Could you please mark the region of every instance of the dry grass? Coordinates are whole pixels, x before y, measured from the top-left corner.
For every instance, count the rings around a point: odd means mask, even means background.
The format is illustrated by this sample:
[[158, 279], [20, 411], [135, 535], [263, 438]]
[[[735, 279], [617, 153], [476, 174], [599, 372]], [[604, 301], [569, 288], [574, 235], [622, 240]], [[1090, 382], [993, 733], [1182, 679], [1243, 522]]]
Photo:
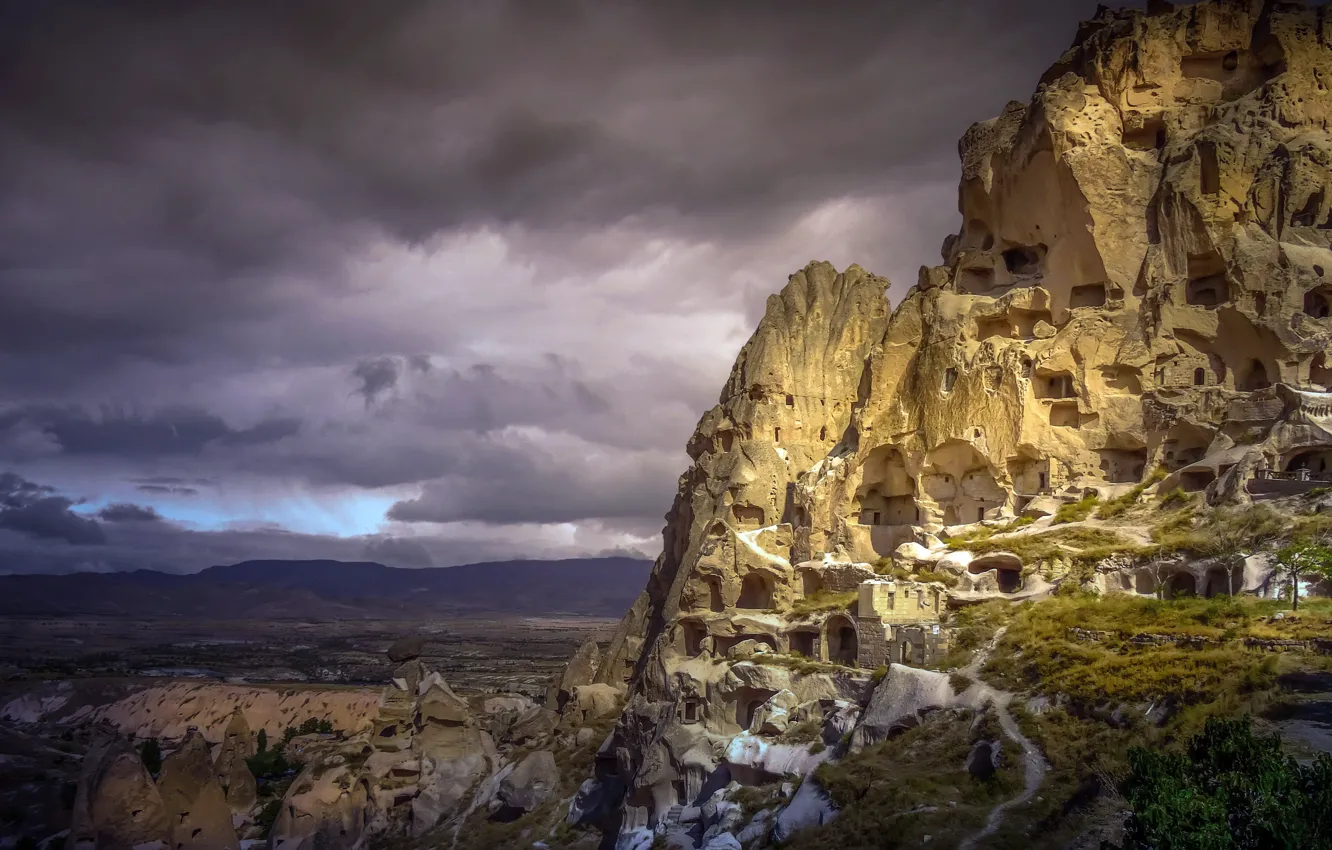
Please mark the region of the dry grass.
[[841, 593], [835, 593], [821, 589], [814, 593], [794, 600], [790, 609], [792, 615], [796, 617], [805, 617], [816, 613], [849, 610], [855, 606], [858, 598], [858, 592], [853, 590]]

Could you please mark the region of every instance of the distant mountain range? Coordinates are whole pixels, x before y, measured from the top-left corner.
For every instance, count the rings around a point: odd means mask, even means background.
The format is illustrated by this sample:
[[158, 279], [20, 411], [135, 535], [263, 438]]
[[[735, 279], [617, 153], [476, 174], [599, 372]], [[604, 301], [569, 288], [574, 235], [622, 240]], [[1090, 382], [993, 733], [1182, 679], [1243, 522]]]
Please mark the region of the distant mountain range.
[[625, 612], [645, 586], [651, 561], [614, 557], [549, 561], [529, 560], [481, 563], [447, 568], [402, 569], [371, 562], [257, 560], [209, 568], [195, 574], [177, 575], [151, 571], [0, 576], [0, 615], [166, 617], [210, 619], [362, 619], [438, 617], [442, 614], [503, 613], [530, 615], [570, 614], [617, 617]]

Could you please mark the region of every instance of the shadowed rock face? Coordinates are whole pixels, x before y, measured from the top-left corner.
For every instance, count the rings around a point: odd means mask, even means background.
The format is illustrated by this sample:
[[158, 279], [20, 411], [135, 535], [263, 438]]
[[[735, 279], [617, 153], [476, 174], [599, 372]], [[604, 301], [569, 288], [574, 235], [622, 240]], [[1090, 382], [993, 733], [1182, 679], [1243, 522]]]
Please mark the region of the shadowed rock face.
[[[1325, 354], [1332, 332], [1332, 11], [1287, 4], [1215, 2], [1142, 11], [1104, 11], [1080, 28], [1074, 46], [1049, 69], [1032, 99], [970, 128], [961, 140], [960, 231], [943, 241], [943, 264], [925, 269], [891, 315], [882, 277], [814, 262], [790, 278], [739, 355], [717, 406], [705, 413], [687, 447], [694, 464], [682, 477], [648, 586], [626, 616], [597, 674], [598, 682], [631, 683], [630, 701], [609, 748], [625, 787], [623, 830], [655, 824], [675, 805], [691, 805], [717, 772], [728, 741], [778, 709], [800, 716], [854, 697], [865, 682], [854, 673], [806, 675], [752, 661], [713, 663], [737, 654], [797, 651], [823, 660], [866, 665], [866, 647], [907, 591], [896, 587], [863, 594], [855, 612], [838, 603], [800, 616], [792, 606], [804, 597], [852, 591], [874, 575], [867, 564], [900, 551], [914, 558], [939, 547], [931, 535], [947, 527], [1045, 510], [1091, 490], [1111, 494], [1131, 488], [1159, 466], [1169, 475], [1159, 486], [1206, 490], [1211, 501], [1248, 499], [1268, 486], [1255, 469], [1332, 471], [1332, 373]], [[1023, 593], [1020, 559], [949, 560], [934, 557], [977, 595]], [[916, 611], [939, 605], [910, 589]]]
[[225, 790], [227, 801], [232, 811], [236, 813], [248, 812], [255, 802], [257, 790], [254, 777], [245, 761], [257, 753], [257, 745], [242, 711], [239, 706], [234, 709], [232, 718], [225, 731], [214, 765], [214, 775]]
[[168, 815], [159, 792], [139, 755], [122, 737], [111, 730], [89, 750], [84, 759], [76, 793], [70, 832], [65, 846], [70, 850], [128, 850], [136, 846], [168, 841], [170, 833]]
[[170, 847], [174, 850], [236, 850], [239, 845], [226, 795], [216, 777], [208, 743], [197, 730], [191, 730], [178, 748], [164, 758], [158, 787], [170, 826]]

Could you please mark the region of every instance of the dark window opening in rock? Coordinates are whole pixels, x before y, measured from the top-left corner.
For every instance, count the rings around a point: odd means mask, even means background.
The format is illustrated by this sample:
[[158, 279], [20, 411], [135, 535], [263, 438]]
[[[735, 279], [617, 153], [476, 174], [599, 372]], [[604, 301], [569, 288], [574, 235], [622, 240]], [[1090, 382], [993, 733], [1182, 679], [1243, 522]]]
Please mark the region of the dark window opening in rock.
[[1315, 264], [1313, 267], [1313, 270], [1316, 276], [1320, 278], [1324, 276], [1324, 268], [1320, 265]]
[[1200, 367], [1194, 369], [1193, 382], [1195, 386], [1201, 386], [1205, 384], [1205, 370]]
[[1325, 352], [1320, 352], [1311, 360], [1309, 376], [1311, 383], [1325, 391], [1332, 386], [1332, 369], [1328, 366]]
[[1204, 469], [1202, 470], [1192, 470], [1181, 473], [1180, 480], [1182, 489], [1188, 492], [1198, 492], [1204, 490], [1215, 480], [1216, 476], [1212, 470]]
[[1135, 592], [1141, 595], [1153, 595], [1156, 590], [1156, 583], [1154, 578], [1150, 572], [1145, 570], [1140, 570], [1134, 577], [1134, 583], [1133, 588]]
[[730, 429], [719, 432], [722, 450], [724, 453], [728, 453], [732, 450], [733, 440], [733, 432]]
[[1046, 249], [1043, 244], [1033, 247], [1020, 246], [1007, 249], [1002, 254], [1007, 270], [1013, 275], [1034, 275], [1040, 272], [1041, 263]]
[[203, 832], [202, 828], [195, 828], [191, 834], [191, 838], [196, 838]]
[[703, 650], [703, 642], [707, 635], [706, 627], [698, 623], [688, 622], [684, 624], [685, 654], [689, 657], [699, 656]]
[[1255, 312], [1260, 315], [1264, 314], [1266, 310], [1267, 298], [1266, 294], [1261, 292], [1255, 294], [1254, 298]]
[[977, 522], [982, 522], [985, 518], [985, 509], [983, 506], [977, 508]]
[[1317, 217], [1323, 202], [1323, 193], [1321, 189], [1311, 194], [1300, 211], [1292, 216], [1291, 225], [1297, 227], [1314, 227], [1318, 224]]
[[1189, 598], [1196, 595], [1196, 583], [1192, 574], [1185, 572], [1179, 572], [1170, 576], [1165, 583], [1165, 595], [1167, 599]]
[[874, 511], [872, 514], [872, 520], [871, 525], [878, 526], [882, 524], [881, 519], [881, 515], [879, 511]]
[[1105, 305], [1107, 300], [1107, 291], [1104, 283], [1074, 286], [1070, 292], [1069, 308], [1100, 307]]
[[1216, 144], [1210, 141], [1203, 141], [1198, 144], [1200, 167], [1200, 191], [1206, 195], [1214, 195], [1220, 192], [1220, 180]]
[[1247, 371], [1239, 386], [1240, 391], [1250, 392], [1265, 389], [1271, 385], [1265, 365], [1259, 359], [1253, 359], [1250, 363]]
[[737, 603], [737, 607], [747, 609], [765, 610], [773, 608], [773, 594], [771, 581], [760, 575], [751, 572], [742, 579], [740, 596]]
[[706, 579], [706, 583], [709, 591], [709, 609], [714, 612], [722, 612], [725, 608], [719, 579], [715, 578]]
[[1224, 569], [1212, 569], [1207, 572], [1206, 577], [1204, 596], [1208, 598], [1230, 595], [1230, 577]]
[[788, 407], [794, 407], [794, 396], [788, 393], [785, 397], [785, 405]]
[[948, 368], [945, 372], [942, 389], [946, 393], [951, 392], [956, 383], [958, 373], [956, 368]]
[[732, 513], [737, 525], [743, 527], [761, 527], [764, 519], [764, 513], [762, 509], [751, 505], [737, 503], [732, 506]]
[[798, 654], [811, 659], [815, 658], [816, 654], [815, 644], [816, 638], [816, 634], [812, 632], [794, 632], [789, 635], [790, 649], [793, 654]]
[[996, 572], [996, 579], [1000, 592], [1007, 593], [1015, 593], [1021, 589], [1021, 572], [1017, 570], [999, 569]]
[[1038, 475], [1038, 487], [1039, 491], [1044, 492], [1048, 486], [1048, 475], [1044, 472], [1040, 472]]
[[958, 281], [958, 290], [965, 294], [987, 294], [995, 288], [994, 272], [992, 268], [984, 267], [973, 267], [963, 269], [959, 272]]
[[1032, 374], [1033, 363], [1031, 359], [1024, 356], [1021, 360], [1021, 364], [1023, 376], [1027, 378], [1030, 378]]
[[1055, 427], [1071, 427], [1075, 428], [1079, 426], [1079, 412], [1077, 403], [1056, 403], [1051, 405], [1050, 412], [1050, 424]]
[[819, 441], [826, 441], [827, 437], [827, 431], [826, 426], [821, 428], [819, 434]]
[[1159, 118], [1144, 122], [1140, 128], [1123, 130], [1122, 142], [1125, 147], [1142, 152], [1159, 151], [1165, 147], [1166, 139], [1166, 130]]
[[391, 725], [385, 727], [380, 733], [380, 737], [389, 738], [396, 736], [397, 732], [397, 725]]
[[1229, 301], [1229, 287], [1224, 275], [1209, 275], [1209, 276], [1194, 280], [1189, 280], [1186, 286], [1186, 302], [1191, 305], [1209, 307], [1216, 306]]
[[1059, 372], [1039, 376], [1034, 386], [1036, 398], [1042, 398], [1059, 399], [1076, 398], [1076, 393], [1073, 374], [1066, 372]]
[[1238, 65], [1238, 52], [1233, 50], [1226, 54], [1222, 61], [1222, 68], [1227, 71], [1232, 71], [1236, 69]]
[[1332, 313], [1332, 290], [1326, 287], [1320, 287], [1306, 292], [1303, 301], [1304, 312], [1311, 317], [1318, 319], [1328, 318]]
[[686, 700], [683, 705], [683, 722], [689, 724], [698, 723], [700, 716], [700, 703], [696, 700]]
[[821, 590], [823, 586], [822, 579], [816, 570], [808, 569], [802, 572], [802, 583], [803, 595], [807, 597], [813, 595]]
[[835, 662], [854, 667], [858, 656], [858, 639], [855, 627], [844, 618], [839, 617], [828, 621], [829, 647], [829, 659]]
[[774, 427], [774, 442], [781, 442], [781, 431], [780, 427]]
[[977, 324], [977, 338], [981, 341], [996, 337], [1008, 337], [1012, 327], [1006, 317], [993, 317], [979, 320]]

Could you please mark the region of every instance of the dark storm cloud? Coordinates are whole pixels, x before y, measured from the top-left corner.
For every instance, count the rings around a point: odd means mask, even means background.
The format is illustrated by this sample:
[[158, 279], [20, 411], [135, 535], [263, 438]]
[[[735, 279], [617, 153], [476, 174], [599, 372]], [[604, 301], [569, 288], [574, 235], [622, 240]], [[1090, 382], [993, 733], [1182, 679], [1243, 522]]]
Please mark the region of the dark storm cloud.
[[107, 522], [158, 522], [162, 520], [161, 516], [151, 507], [145, 507], [129, 503], [113, 503], [98, 511], [97, 518]]
[[368, 540], [364, 550], [364, 556], [369, 560], [388, 563], [396, 566], [427, 567], [435, 566], [433, 560], [428, 551], [420, 542], [408, 539], [389, 537]]
[[[471, 538], [422, 543], [433, 563], [515, 554], [516, 525], [571, 522], [590, 533], [585, 552], [627, 545], [619, 531], [658, 527], [685, 460], [680, 450], [769, 292], [813, 257], [892, 273], [898, 298], [955, 222], [956, 139], [967, 125], [1026, 95], [1095, 5], [1081, 0], [948, 0], [932, 3], [652, 0], [648, 2], [415, 0], [180, 3], [0, 0], [0, 427], [0, 459], [37, 481], [60, 480], [62, 489], [24, 495], [5, 531], [10, 560], [31, 544], [32, 569], [216, 562], [301, 549], [361, 557], [366, 546], [423, 563], [406, 538], [342, 541], [275, 531], [189, 531], [169, 522], [96, 521], [71, 511], [79, 497], [103, 503], [188, 500], [198, 516], [249, 500], [256, 516], [285, 495], [336, 500], [369, 488], [396, 488], [391, 518], [417, 529], [450, 522]], [[51, 548], [79, 541], [77, 562]]]
[[34, 538], [58, 540], [75, 546], [105, 543], [105, 535], [100, 525], [95, 521], [78, 515], [70, 510], [74, 501], [55, 494], [52, 488], [29, 481], [11, 472], [0, 473], [0, 529], [4, 529]]
[[0, 413], [0, 436], [7, 431], [27, 428], [45, 435], [67, 455], [111, 455], [119, 458], [197, 454], [213, 443], [232, 446], [249, 446], [278, 441], [296, 434], [300, 428], [300, 422], [291, 418], [269, 419], [243, 429], [233, 429], [218, 415], [192, 408], [171, 408], [145, 413], [108, 407], [93, 411], [77, 406], [32, 406]]

